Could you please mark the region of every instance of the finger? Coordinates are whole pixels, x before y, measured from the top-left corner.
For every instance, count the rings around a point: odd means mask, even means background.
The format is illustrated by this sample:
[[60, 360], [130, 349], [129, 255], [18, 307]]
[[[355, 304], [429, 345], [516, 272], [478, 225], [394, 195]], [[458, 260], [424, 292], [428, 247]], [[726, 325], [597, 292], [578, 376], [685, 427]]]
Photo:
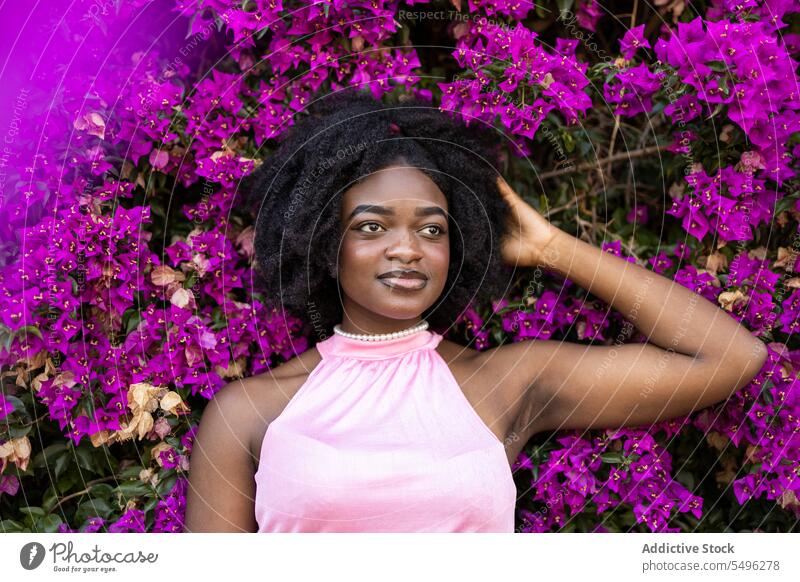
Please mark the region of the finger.
[[502, 196], [510, 206], [517, 207], [521, 201], [519, 196], [507, 183], [502, 176], [498, 176], [497, 179], [498, 188]]

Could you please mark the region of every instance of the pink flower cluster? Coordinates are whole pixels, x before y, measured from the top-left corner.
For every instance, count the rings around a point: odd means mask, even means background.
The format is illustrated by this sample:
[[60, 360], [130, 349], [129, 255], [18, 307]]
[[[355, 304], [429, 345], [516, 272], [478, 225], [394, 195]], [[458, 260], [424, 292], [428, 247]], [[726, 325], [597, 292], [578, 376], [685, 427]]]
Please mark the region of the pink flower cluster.
[[491, 126], [497, 118], [511, 135], [517, 156], [532, 154], [529, 143], [550, 111], [558, 111], [571, 126], [593, 105], [585, 89], [589, 82], [585, 74], [587, 65], [578, 61], [574, 53], [577, 43], [559, 39], [555, 52], [534, 41], [538, 35], [519, 23], [512, 30], [481, 19], [467, 21], [467, 30], [461, 30], [453, 56], [460, 67], [472, 73], [472, 78], [437, 84], [442, 92], [441, 108], [446, 111], [459, 112], [467, 125], [477, 120]]

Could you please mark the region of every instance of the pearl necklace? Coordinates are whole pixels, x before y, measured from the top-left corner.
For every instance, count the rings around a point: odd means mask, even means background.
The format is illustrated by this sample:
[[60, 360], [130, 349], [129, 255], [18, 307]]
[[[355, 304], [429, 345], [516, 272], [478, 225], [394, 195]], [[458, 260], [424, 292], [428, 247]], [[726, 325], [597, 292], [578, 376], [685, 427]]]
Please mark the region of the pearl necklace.
[[419, 324], [407, 329], [395, 332], [383, 334], [358, 334], [342, 331], [340, 323], [334, 326], [334, 332], [351, 339], [373, 342], [390, 340], [408, 336], [428, 329], [429, 324], [426, 320], [422, 320]]

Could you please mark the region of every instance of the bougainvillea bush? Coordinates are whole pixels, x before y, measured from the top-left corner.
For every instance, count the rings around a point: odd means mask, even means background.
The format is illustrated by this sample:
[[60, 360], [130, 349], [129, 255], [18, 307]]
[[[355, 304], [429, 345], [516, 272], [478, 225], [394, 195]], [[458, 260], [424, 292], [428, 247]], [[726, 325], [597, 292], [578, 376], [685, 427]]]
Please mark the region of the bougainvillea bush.
[[[318, 96], [355, 85], [388, 104], [419, 96], [456, 118], [495, 127], [504, 147], [503, 175], [525, 198], [564, 231], [675, 280], [721, 307], [769, 345], [769, 358], [756, 378], [725, 403], [653, 426], [603, 431], [565, 431], [534, 436], [513, 466], [519, 493], [516, 531], [795, 531], [800, 513], [800, 354], [795, 334], [800, 324], [800, 194], [796, 160], [800, 157], [799, 4], [790, 0], [658, 0], [654, 2], [417, 0], [294, 2], [275, 0], [138, 1], [94, 3], [60, 14], [56, 37], [68, 57], [13, 96], [12, 146], [3, 149], [0, 254], [0, 527], [3, 531], [182, 532], [192, 439], [205, 404], [230, 380], [261, 373], [314, 344], [309, 322], [288, 317], [259, 293], [253, 260], [253, 216], [241, 199], [239, 185]], [[502, 342], [538, 338], [605, 344], [647, 341], [622, 315], [556, 273], [523, 270], [509, 295], [466, 310], [448, 337], [482, 350]], [[139, 45], [121, 43], [159, 15], [168, 17], [161, 31]], [[85, 57], [83, 69], [75, 70], [74, 55]]]

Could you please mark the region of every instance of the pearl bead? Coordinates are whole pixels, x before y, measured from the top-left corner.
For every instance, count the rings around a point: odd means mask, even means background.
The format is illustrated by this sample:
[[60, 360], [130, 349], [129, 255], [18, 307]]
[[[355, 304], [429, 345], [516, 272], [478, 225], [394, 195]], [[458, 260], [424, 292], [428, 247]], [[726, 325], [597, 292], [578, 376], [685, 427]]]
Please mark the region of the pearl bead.
[[422, 322], [408, 329], [384, 334], [356, 334], [343, 331], [340, 324], [334, 325], [334, 332], [346, 337], [353, 339], [365, 341], [383, 341], [395, 339], [403, 337], [426, 330], [429, 326], [428, 321], [424, 320]]

